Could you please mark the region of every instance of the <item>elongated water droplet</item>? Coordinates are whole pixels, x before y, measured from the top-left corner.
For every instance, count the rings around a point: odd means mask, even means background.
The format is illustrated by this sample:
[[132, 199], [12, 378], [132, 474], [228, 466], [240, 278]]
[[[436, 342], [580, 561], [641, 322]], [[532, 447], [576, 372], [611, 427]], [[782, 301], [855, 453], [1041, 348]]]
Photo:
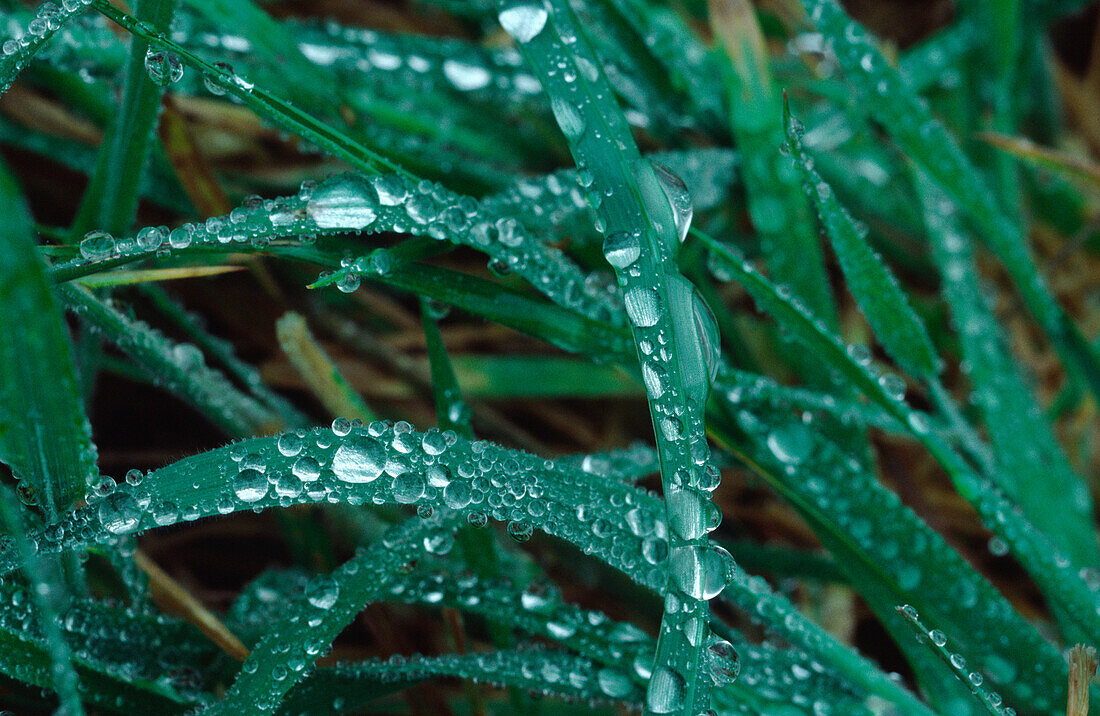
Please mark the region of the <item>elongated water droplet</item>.
[[334, 455], [331, 467], [338, 480], [349, 483], [366, 483], [377, 479], [383, 472], [386, 460], [386, 451], [381, 442], [364, 435], [354, 435], [345, 439]]
[[716, 639], [709, 644], [707, 651], [708, 670], [712, 680], [717, 685], [732, 683], [738, 676], [740, 669], [740, 661], [738, 653], [728, 641], [721, 639]]
[[603, 241], [603, 252], [608, 262], [617, 269], [624, 269], [630, 266], [640, 257], [641, 251], [640, 237], [636, 232], [623, 232], [610, 233]]
[[563, 132], [569, 140], [576, 141], [584, 132], [586, 124], [583, 116], [577, 108], [567, 101], [555, 95], [551, 99], [551, 108], [556, 121]]
[[602, 693], [611, 698], [617, 699], [627, 696], [630, 692], [632, 688], [632, 683], [629, 677], [622, 672], [611, 668], [602, 668], [597, 673], [597, 682]]
[[442, 70], [444, 75], [457, 90], [464, 91], [471, 91], [481, 89], [489, 85], [492, 79], [490, 72], [483, 67], [452, 59], [448, 59], [443, 62]]
[[662, 665], [654, 669], [648, 686], [646, 704], [651, 712], [660, 714], [671, 713], [680, 709], [684, 703], [686, 691], [686, 682], [683, 676], [671, 669]]
[[307, 215], [319, 228], [354, 231], [361, 230], [375, 221], [378, 211], [377, 193], [367, 180], [356, 175], [346, 174], [327, 179], [315, 188], [306, 208]]
[[660, 318], [661, 314], [660, 298], [656, 290], [644, 287], [635, 287], [626, 293], [624, 300], [628, 316], [635, 325], [641, 327], [649, 327], [655, 325]]
[[682, 244], [686, 240], [693, 214], [693, 205], [691, 195], [684, 181], [668, 167], [656, 161], [650, 160], [659, 182], [667, 197], [672, 210], [677, 237]]
[[716, 320], [713, 313], [697, 290], [693, 289], [692, 308], [694, 326], [706, 367], [709, 380], [712, 384], [717, 375], [720, 361], [720, 335]]
[[503, 29], [515, 40], [520, 43], [526, 43], [538, 35], [544, 28], [548, 18], [548, 13], [541, 3], [530, 2], [514, 5], [500, 12], [498, 18]]

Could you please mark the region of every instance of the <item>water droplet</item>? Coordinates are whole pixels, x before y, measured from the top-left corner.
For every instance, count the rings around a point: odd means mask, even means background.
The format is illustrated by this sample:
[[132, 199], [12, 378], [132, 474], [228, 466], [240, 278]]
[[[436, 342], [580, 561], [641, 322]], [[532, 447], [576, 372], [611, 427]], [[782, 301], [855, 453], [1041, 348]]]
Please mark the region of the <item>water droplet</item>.
[[657, 323], [661, 315], [660, 297], [655, 289], [639, 286], [629, 290], [624, 297], [625, 304], [628, 316], [635, 325], [641, 327], [650, 327]]
[[503, 29], [515, 40], [520, 43], [527, 43], [542, 31], [548, 19], [548, 13], [541, 3], [521, 3], [500, 11], [498, 19]]
[[656, 399], [661, 397], [665, 392], [667, 385], [667, 371], [662, 367], [651, 361], [645, 361], [642, 366], [643, 381], [651, 398]]
[[608, 262], [617, 269], [624, 269], [631, 265], [640, 257], [641, 251], [640, 237], [636, 232], [623, 232], [610, 233], [603, 242], [603, 252]]
[[533, 527], [531, 523], [520, 521], [511, 521], [507, 526], [507, 532], [516, 542], [525, 542], [529, 540], [533, 533]]
[[335, 604], [339, 594], [339, 586], [333, 579], [326, 577], [314, 579], [307, 587], [306, 592], [306, 598], [311, 605], [319, 609], [326, 610], [330, 608]]
[[603, 668], [598, 671], [596, 676], [599, 687], [602, 693], [611, 698], [621, 698], [627, 696], [631, 691], [632, 687], [632, 683], [629, 677], [622, 672], [611, 668]]
[[327, 179], [316, 187], [306, 206], [307, 216], [321, 229], [356, 231], [363, 229], [375, 221], [378, 211], [377, 193], [367, 180], [357, 175], [344, 174]]
[[678, 588], [685, 594], [697, 600], [709, 600], [720, 594], [734, 576], [735, 564], [732, 557], [726, 550], [714, 545], [703, 546], [694, 545], [675, 549], [670, 554], [670, 574]]
[[292, 467], [292, 473], [300, 480], [304, 482], [311, 482], [315, 481], [319, 478], [321, 469], [319, 464], [316, 459], [308, 456], [304, 456], [297, 459]]
[[426, 487], [426, 482], [424, 477], [416, 471], [409, 471], [398, 475], [394, 480], [393, 491], [394, 499], [398, 502], [404, 504], [411, 504], [423, 497]]
[[551, 99], [551, 109], [558, 125], [567, 138], [572, 141], [577, 140], [584, 132], [586, 126], [584, 118], [578, 108], [561, 97], [554, 95]]
[[182, 78], [184, 70], [182, 63], [175, 54], [163, 51], [155, 51], [149, 47], [144, 59], [145, 69], [151, 81], [158, 86], [163, 87], [178, 81]]
[[267, 496], [269, 484], [264, 473], [254, 469], [242, 469], [233, 480], [233, 489], [238, 499], [250, 503], [258, 501]]
[[141, 510], [136, 500], [130, 494], [123, 492], [114, 492], [106, 497], [99, 503], [98, 516], [101, 523], [107, 531], [113, 534], [125, 534], [137, 527], [140, 520]]
[[364, 435], [355, 435], [345, 439], [334, 455], [331, 467], [338, 480], [349, 483], [364, 483], [373, 481], [382, 474], [386, 461], [386, 451], [381, 442]]
[[404, 202], [408, 195], [408, 191], [402, 178], [395, 174], [388, 174], [372, 178], [373, 184], [379, 198], [380, 203], [384, 206], [396, 206]]
[[937, 629], [929, 632], [929, 637], [934, 644], [939, 647], [944, 647], [947, 641], [946, 636], [942, 631]]
[[775, 457], [782, 462], [794, 465], [799, 464], [808, 457], [813, 445], [813, 436], [808, 427], [800, 423], [793, 422], [775, 429], [767, 437], [766, 444]]
[[710, 643], [707, 650], [708, 666], [711, 678], [716, 685], [728, 684], [736, 680], [740, 670], [740, 662], [738, 653], [728, 641], [721, 639], [716, 639]]
[[700, 347], [706, 367], [709, 380], [711, 384], [716, 378], [720, 362], [720, 333], [713, 313], [697, 290], [693, 288], [692, 307], [693, 320]]
[[461, 91], [471, 91], [485, 88], [491, 81], [492, 77], [488, 70], [483, 67], [452, 59], [448, 59], [443, 62], [442, 68], [444, 76], [448, 79], [455, 88]]
[[668, 199], [672, 210], [677, 237], [682, 244], [686, 240], [693, 214], [693, 205], [691, 195], [684, 181], [669, 168], [658, 162], [650, 160], [658, 180]]
[[450, 509], [461, 509], [467, 507], [472, 500], [472, 495], [471, 490], [468, 484], [460, 480], [456, 480], [451, 482], [444, 488], [443, 493], [444, 502]]
[[85, 259], [91, 261], [105, 259], [111, 257], [114, 253], [116, 249], [116, 244], [113, 237], [107, 232], [98, 230], [94, 230], [85, 234], [80, 243], [79, 248], [81, 256]]
[[285, 433], [278, 438], [277, 443], [277, 447], [280, 453], [286, 457], [292, 457], [298, 454], [303, 448], [303, 438], [295, 433]]
[[650, 711], [658, 714], [671, 713], [680, 709], [684, 704], [686, 692], [686, 682], [683, 676], [669, 668], [662, 665], [654, 669], [648, 685], [646, 704]]

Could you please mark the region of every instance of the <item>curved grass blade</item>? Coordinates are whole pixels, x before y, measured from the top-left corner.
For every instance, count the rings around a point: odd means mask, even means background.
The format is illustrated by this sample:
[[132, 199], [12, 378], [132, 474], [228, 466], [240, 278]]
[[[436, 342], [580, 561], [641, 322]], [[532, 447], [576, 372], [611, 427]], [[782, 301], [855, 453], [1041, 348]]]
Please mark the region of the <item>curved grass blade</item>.
[[918, 164], [978, 226], [982, 235], [1009, 273], [1022, 299], [1051, 340], [1066, 364], [1079, 372], [1095, 395], [1100, 396], [1100, 358], [1054, 297], [1035, 264], [1020, 227], [1000, 209], [986, 184], [947, 129], [931, 115], [926, 104], [915, 95], [872, 43], [866, 30], [850, 18], [834, 0], [803, 0], [803, 4], [820, 31], [828, 38], [849, 80], [868, 101], [862, 103], [887, 130], [911, 160]]
[[786, 147], [803, 177], [803, 185], [813, 202], [838, 259], [848, 286], [883, 347], [900, 366], [917, 377], [933, 380], [940, 372], [940, 361], [924, 326], [910, 305], [896, 278], [866, 241], [866, 233], [859, 230], [851, 217], [835, 197], [830, 186], [815, 171], [798, 135], [800, 124], [790, 116], [789, 104], [784, 100], [784, 119], [786, 135]]
[[[56, 522], [85, 492], [97, 474], [96, 451], [83, 407], [73, 365], [72, 350], [65, 324], [46, 277], [45, 268], [33, 244], [31, 219], [18, 188], [4, 167], [0, 167], [0, 208], [5, 219], [0, 227], [0, 267], [0, 354], [0, 457], [33, 495], [48, 522]], [[35, 321], [34, 330], [28, 329], [27, 320]]]

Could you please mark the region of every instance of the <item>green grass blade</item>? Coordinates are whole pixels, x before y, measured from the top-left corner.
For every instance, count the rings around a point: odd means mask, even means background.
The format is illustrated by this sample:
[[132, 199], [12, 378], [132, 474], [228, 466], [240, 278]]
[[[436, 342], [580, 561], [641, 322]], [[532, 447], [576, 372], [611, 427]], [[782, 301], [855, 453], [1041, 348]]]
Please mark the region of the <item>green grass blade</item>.
[[40, 48], [74, 17], [85, 10], [87, 2], [67, 4], [66, 8], [59, 8], [55, 3], [43, 2], [38, 7], [33, 17], [28, 18], [23, 34], [18, 38], [4, 36], [3, 52], [0, 56], [0, 96], [10, 88], [16, 77], [26, 66]]
[[[0, 229], [0, 329], [0, 346], [0, 457], [27, 486], [49, 522], [54, 522], [80, 498], [97, 475], [96, 452], [78, 388], [68, 332], [46, 276], [44, 266], [34, 247], [31, 219], [15, 181], [0, 166], [0, 205], [6, 218]], [[27, 321], [34, 320], [33, 331]]]
[[[598, 213], [605, 236], [605, 254], [616, 270], [649, 388], [649, 403], [662, 465], [662, 481], [668, 506], [669, 536], [669, 588], [677, 598], [667, 600], [653, 675], [647, 694], [647, 709], [655, 712], [694, 714], [706, 709], [711, 682], [703, 676], [702, 662], [707, 640], [708, 600], [721, 592], [735, 566], [729, 554], [708, 544], [708, 528], [701, 511], [692, 512], [688, 506], [709, 502], [709, 491], [717, 486], [716, 473], [708, 471], [702, 412], [717, 356], [717, 329], [712, 315], [689, 281], [676, 270], [674, 260], [691, 218], [690, 199], [679, 180], [642, 159], [584, 31], [566, 2], [502, 2], [498, 3], [500, 23], [516, 40], [543, 85], [578, 167], [592, 178], [588, 202]], [[661, 355], [652, 346], [661, 334], [673, 349]]]
[[107, 303], [72, 285], [59, 286], [59, 291], [70, 308], [129, 356], [143, 371], [160, 385], [203, 412], [211, 421], [233, 436], [243, 436], [266, 432], [281, 421], [252, 398], [238, 391], [222, 373], [206, 365], [201, 351], [192, 344], [176, 343], [142, 321], [132, 319]]
[[841, 205], [830, 187], [813, 168], [813, 163], [806, 153], [788, 106], [785, 102], [786, 146], [802, 176], [804, 188], [812, 200], [841, 266], [848, 286], [883, 347], [900, 366], [915, 376], [926, 379], [934, 379], [940, 371], [940, 362], [924, 325], [910, 305], [895, 276], [867, 243], [866, 233], [859, 230], [850, 215]]
[[970, 366], [968, 377], [973, 389], [972, 401], [981, 409], [1000, 466], [1006, 492], [1022, 508], [1030, 521], [1048, 536], [1078, 566], [1093, 566], [1100, 562], [1092, 519], [1091, 499], [1084, 483], [1073, 471], [1020, 369], [994, 316], [982, 286], [970, 242], [955, 221], [953, 206], [931, 182], [918, 181], [932, 244], [932, 255], [941, 271], [943, 292], [950, 306], [964, 358]]
[[976, 223], [982, 235], [1009, 273], [1026, 305], [1052, 341], [1067, 365], [1079, 372], [1096, 396], [1100, 396], [1100, 359], [1050, 291], [1046, 281], [1038, 271], [1021, 228], [1000, 209], [988, 187], [952, 135], [931, 114], [926, 104], [911, 91], [874, 45], [866, 30], [848, 17], [835, 0], [803, 0], [804, 5], [821, 32], [829, 38], [835, 53], [849, 80], [868, 101], [862, 103], [887, 130], [905, 153], [927, 173]]
[[764, 38], [751, 3], [746, 0], [713, 0], [709, 5], [711, 23], [722, 42], [731, 64], [727, 89], [730, 99], [730, 122], [737, 145], [743, 156], [743, 169], [749, 213], [759, 238], [770, 275], [775, 282], [787, 285], [815, 314], [835, 327], [836, 311], [819, 241], [799, 179], [778, 153], [784, 137], [782, 102], [770, 71]]
[[22, 560], [22, 568], [29, 584], [38, 613], [38, 627], [42, 632], [50, 663], [51, 687], [57, 692], [63, 710], [76, 716], [83, 716], [84, 712], [79, 694], [80, 687], [79, 678], [74, 668], [72, 651], [59, 627], [58, 607], [63, 607], [68, 598], [67, 590], [58, 574], [51, 574], [51, 569], [61, 565], [59, 560], [48, 562], [38, 556], [25, 531], [18, 498], [4, 485], [0, 490], [0, 522], [8, 539], [13, 540]]
[[[137, 208], [139, 196], [137, 191], [153, 138], [165, 80], [155, 83], [147, 69], [147, 53], [151, 52], [149, 43], [140, 37], [133, 37], [125, 70], [122, 100], [105, 135], [94, 172], [86, 189], [71, 229], [74, 242], [93, 229], [119, 235], [129, 230]], [[170, 25], [178, 0], [138, 0], [134, 18], [164, 32]]]
[[946, 646], [947, 638], [941, 630], [929, 630], [920, 620], [917, 610], [908, 604], [897, 608], [899, 612], [917, 633], [919, 642], [929, 647], [954, 673], [960, 682], [964, 684], [981, 704], [990, 716], [1011, 716], [1015, 711], [1003, 705], [1000, 695], [983, 687], [984, 679], [980, 672], [967, 671], [965, 659], [960, 655], [949, 651]]

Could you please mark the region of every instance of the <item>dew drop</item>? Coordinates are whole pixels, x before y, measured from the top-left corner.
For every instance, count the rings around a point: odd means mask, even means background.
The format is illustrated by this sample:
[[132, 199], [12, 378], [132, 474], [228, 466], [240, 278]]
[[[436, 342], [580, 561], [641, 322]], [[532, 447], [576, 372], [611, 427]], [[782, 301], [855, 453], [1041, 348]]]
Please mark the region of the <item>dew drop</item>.
[[150, 47], [144, 58], [144, 67], [151, 81], [159, 87], [165, 87], [181, 79], [184, 72], [183, 66], [179, 58], [175, 54], [163, 51], [155, 51]]
[[94, 230], [85, 234], [80, 243], [79, 248], [81, 256], [85, 259], [90, 261], [99, 260], [111, 257], [114, 253], [116, 249], [116, 244], [114, 238], [107, 232], [99, 230]]
[[624, 269], [631, 265], [640, 257], [641, 251], [640, 238], [637, 233], [624, 231], [608, 234], [603, 243], [603, 252], [608, 262], [617, 269]]
[[714, 639], [707, 648], [707, 654], [709, 674], [716, 685], [721, 685], [731, 683], [736, 680], [740, 670], [740, 661], [738, 653], [728, 641], [721, 639]]
[[448, 79], [455, 88], [461, 91], [472, 91], [484, 88], [491, 82], [491, 73], [483, 67], [452, 59], [448, 59], [443, 62], [442, 68], [444, 76]]
[[659, 714], [671, 713], [680, 709], [684, 704], [686, 692], [686, 682], [683, 676], [671, 669], [662, 665], [654, 669], [647, 690], [646, 704], [649, 711]]
[[377, 193], [366, 179], [353, 174], [344, 174], [327, 179], [316, 187], [306, 206], [306, 211], [309, 218], [316, 226], [322, 229], [357, 231], [366, 227], [375, 221], [378, 211]]
[[655, 289], [639, 286], [629, 290], [624, 297], [627, 313], [632, 323], [640, 327], [650, 327], [657, 323], [661, 315], [660, 297]]
[[548, 18], [547, 10], [539, 4], [533, 3], [521, 3], [500, 11], [498, 19], [503, 29], [515, 40], [520, 43], [527, 43], [535, 37], [543, 30]]
[[426, 487], [426, 482], [424, 477], [416, 471], [409, 471], [398, 475], [394, 480], [393, 491], [394, 499], [398, 502], [404, 504], [411, 504], [423, 497]]
[[233, 480], [233, 490], [239, 500], [249, 503], [258, 501], [267, 496], [269, 484], [264, 473], [254, 469], [242, 469]]
[[99, 504], [98, 516], [101, 523], [106, 530], [113, 534], [125, 534], [137, 527], [140, 520], [141, 510], [136, 500], [129, 493], [115, 492], [105, 497]]
[[472, 500], [472, 495], [471, 490], [468, 484], [460, 480], [451, 481], [444, 489], [443, 494], [444, 503], [451, 509], [461, 509], [468, 506]]
[[577, 140], [584, 132], [586, 126], [584, 118], [576, 106], [556, 95], [551, 98], [551, 109], [558, 125], [567, 138], [572, 141]]
[[629, 677], [619, 670], [610, 668], [603, 668], [598, 671], [596, 677], [598, 685], [602, 693], [611, 698], [618, 699], [625, 697], [631, 692], [632, 687], [632, 683]]
[[683, 244], [687, 236], [693, 215], [693, 205], [691, 195], [684, 181], [669, 168], [658, 162], [650, 160], [658, 180], [667, 197], [673, 213], [674, 223], [678, 240]]
[[777, 428], [768, 435], [766, 442], [769, 449], [776, 458], [782, 462], [789, 464], [796, 465], [802, 462], [808, 457], [813, 445], [813, 436], [809, 429], [802, 423], [793, 423]]
[[336, 451], [332, 461], [331, 468], [338, 479], [347, 483], [366, 483], [377, 479], [383, 472], [386, 462], [386, 451], [381, 442], [364, 435], [355, 435], [346, 438], [342, 444]]
[[292, 472], [297, 478], [303, 482], [311, 482], [315, 481], [319, 478], [321, 469], [319, 463], [313, 458], [308, 456], [304, 456], [297, 459], [292, 467]]
[[339, 594], [339, 586], [332, 578], [322, 578], [316, 579], [309, 584], [306, 591], [306, 598], [311, 605], [319, 609], [326, 610], [331, 608], [335, 603]]
[[720, 594], [733, 577], [735, 566], [732, 556], [725, 550], [715, 545], [703, 546], [694, 545], [674, 549], [670, 556], [670, 574], [678, 588], [685, 594], [697, 600], [709, 600]]

